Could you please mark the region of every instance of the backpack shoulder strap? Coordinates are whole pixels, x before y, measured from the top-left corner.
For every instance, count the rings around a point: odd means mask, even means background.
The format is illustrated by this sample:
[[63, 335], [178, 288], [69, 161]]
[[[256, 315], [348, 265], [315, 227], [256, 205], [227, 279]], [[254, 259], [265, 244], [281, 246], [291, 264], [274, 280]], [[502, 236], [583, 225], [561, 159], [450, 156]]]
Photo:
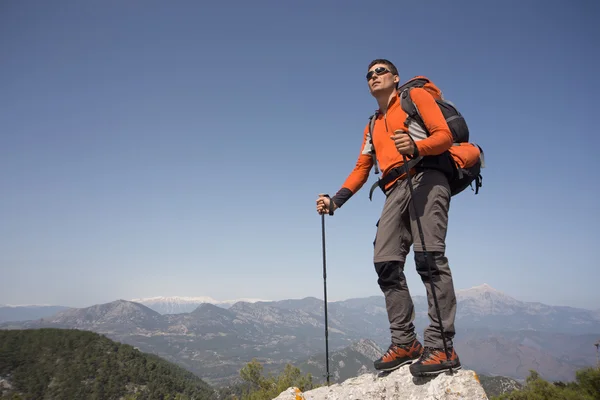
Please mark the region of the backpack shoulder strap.
[[401, 106], [405, 113], [411, 118], [416, 120], [420, 120], [420, 116], [416, 107], [410, 96], [410, 92], [411, 88], [406, 88], [401, 92], [400, 96], [400, 100]]
[[373, 133], [374, 125], [378, 115], [378, 114], [377, 110], [373, 115], [370, 116], [369, 129], [368, 134], [368, 138], [366, 138], [370, 141], [371, 147], [371, 156], [373, 160], [374, 168], [374, 173], [379, 175], [379, 171], [373, 141], [373, 136], [372, 138]]
[[422, 119], [415, 105], [410, 96], [410, 91], [414, 88], [424, 88], [428, 84], [432, 82], [429, 79], [423, 76], [416, 76], [407, 81], [407, 82], [399, 87], [400, 99], [401, 107], [408, 116], [408, 117], [405, 123], [408, 126], [410, 119], [414, 120], [422, 126], [424, 126]]

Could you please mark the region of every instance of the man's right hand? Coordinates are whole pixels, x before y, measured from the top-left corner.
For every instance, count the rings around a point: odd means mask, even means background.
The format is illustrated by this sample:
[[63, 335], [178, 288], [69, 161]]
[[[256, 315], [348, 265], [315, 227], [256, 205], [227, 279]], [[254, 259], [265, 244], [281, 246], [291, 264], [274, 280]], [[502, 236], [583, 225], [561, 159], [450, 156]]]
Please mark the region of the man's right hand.
[[329, 214], [330, 212], [330, 207], [333, 207], [333, 210], [335, 210], [335, 203], [331, 201], [332, 200], [328, 197], [322, 194], [320, 194], [318, 199], [316, 200], [316, 204], [317, 212], [322, 215], [325, 214]]

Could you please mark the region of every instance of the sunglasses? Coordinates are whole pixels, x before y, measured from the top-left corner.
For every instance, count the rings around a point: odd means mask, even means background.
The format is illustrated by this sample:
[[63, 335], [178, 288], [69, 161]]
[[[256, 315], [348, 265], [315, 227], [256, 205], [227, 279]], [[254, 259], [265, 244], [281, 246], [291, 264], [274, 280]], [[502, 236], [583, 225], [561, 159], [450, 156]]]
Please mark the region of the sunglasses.
[[367, 80], [371, 80], [372, 77], [376, 74], [379, 76], [384, 74], [387, 73], [391, 72], [391, 71], [384, 67], [378, 67], [373, 70], [368, 72], [366, 76]]

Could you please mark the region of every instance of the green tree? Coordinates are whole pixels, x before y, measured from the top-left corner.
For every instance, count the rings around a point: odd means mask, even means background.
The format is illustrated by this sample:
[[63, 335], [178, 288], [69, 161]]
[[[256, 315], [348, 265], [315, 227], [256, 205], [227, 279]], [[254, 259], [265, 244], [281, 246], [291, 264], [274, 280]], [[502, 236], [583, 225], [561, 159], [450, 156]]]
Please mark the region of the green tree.
[[530, 374], [527, 378], [525, 387], [521, 390], [516, 390], [510, 393], [494, 397], [492, 400], [600, 400], [600, 370], [596, 368], [585, 368], [576, 372], [576, 381], [567, 383], [560, 382], [552, 383], [548, 382], [540, 377], [536, 371], [530, 369]]
[[592, 398], [596, 399], [600, 399], [600, 368], [590, 368], [592, 367], [579, 370], [576, 373], [576, 380], [579, 387], [582, 392], [589, 394]]
[[269, 383], [262, 375], [263, 371], [263, 366], [256, 359], [252, 359], [252, 361], [245, 365], [240, 371], [240, 375], [243, 380], [251, 385], [251, 388], [256, 391], [264, 389], [268, 389]]
[[248, 388], [242, 393], [241, 400], [269, 400], [277, 396], [289, 387], [297, 387], [303, 391], [312, 389], [316, 387], [313, 383], [311, 374], [303, 375], [297, 367], [287, 364], [281, 374], [277, 376], [270, 374], [267, 376], [263, 376], [263, 366], [255, 358], [240, 370], [240, 377], [248, 384]]

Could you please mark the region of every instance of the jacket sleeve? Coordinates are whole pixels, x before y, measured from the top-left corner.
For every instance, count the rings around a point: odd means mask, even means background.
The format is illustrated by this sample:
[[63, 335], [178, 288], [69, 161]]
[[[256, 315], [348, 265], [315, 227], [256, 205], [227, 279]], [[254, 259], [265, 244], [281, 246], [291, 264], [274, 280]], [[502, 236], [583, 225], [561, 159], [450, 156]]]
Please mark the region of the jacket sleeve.
[[441, 111], [432, 95], [422, 88], [415, 88], [410, 91], [411, 99], [417, 108], [425, 126], [429, 133], [429, 137], [419, 141], [415, 142], [420, 156], [425, 156], [438, 155], [451, 148], [453, 141], [452, 134]]
[[370, 171], [373, 165], [372, 154], [372, 147], [368, 139], [368, 123], [364, 131], [362, 144], [360, 153], [353, 169], [338, 192], [332, 197], [332, 200], [338, 208], [340, 207], [356, 193], [361, 189], [368, 179]]

